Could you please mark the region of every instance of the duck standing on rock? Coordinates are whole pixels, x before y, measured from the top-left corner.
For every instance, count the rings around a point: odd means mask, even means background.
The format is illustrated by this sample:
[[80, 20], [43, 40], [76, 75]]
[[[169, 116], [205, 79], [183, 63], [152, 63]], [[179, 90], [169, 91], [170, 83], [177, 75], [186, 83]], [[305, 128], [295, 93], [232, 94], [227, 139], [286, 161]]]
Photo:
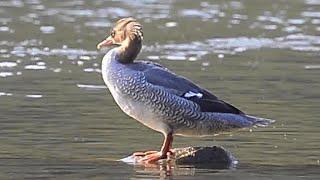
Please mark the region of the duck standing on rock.
[[168, 153], [173, 153], [171, 150], [173, 139], [173, 135], [194, 136], [198, 136], [213, 135], [222, 132], [241, 128], [245, 128], [255, 126], [268, 126], [273, 120], [250, 116], [241, 111], [235, 107], [219, 99], [207, 90], [200, 87], [184, 77], [175, 74], [166, 68], [158, 64], [147, 61], [134, 61], [141, 49], [143, 38], [142, 26], [135, 18], [123, 18], [116, 22], [115, 27], [112, 28], [110, 36], [98, 44], [97, 48], [117, 46], [109, 50], [102, 60], [102, 73], [103, 79], [114, 99], [121, 109], [128, 115], [150, 128], [160, 132], [165, 136], [164, 141], [160, 152], [154, 151], [149, 151], [141, 153], [135, 153], [134, 156], [142, 156], [140, 161], [148, 163], [153, 163], [159, 160], [167, 157]]

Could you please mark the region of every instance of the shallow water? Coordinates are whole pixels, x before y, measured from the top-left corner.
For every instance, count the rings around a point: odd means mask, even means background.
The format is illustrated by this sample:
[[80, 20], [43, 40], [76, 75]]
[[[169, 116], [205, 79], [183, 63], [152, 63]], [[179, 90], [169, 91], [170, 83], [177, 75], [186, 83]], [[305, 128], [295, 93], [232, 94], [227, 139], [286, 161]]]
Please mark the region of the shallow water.
[[[290, 0], [273, 3], [262, 1], [164, 1], [142, 0], [132, 2], [124, 0], [114, 1], [94, 0], [90, 1], [78, 0], [51, 1], [47, 0], [5, 0], [0, 3], [0, 179], [40, 178], [133, 179], [158, 179], [167, 177], [177, 179], [303, 179], [318, 179], [320, 163], [320, 112], [320, 61], [320, 0]], [[177, 73], [185, 76], [213, 92], [222, 99], [227, 100], [249, 114], [275, 119], [276, 123], [269, 127], [236, 132], [229, 134], [203, 138], [191, 138], [175, 137], [174, 147], [219, 145], [226, 147], [240, 162], [235, 168], [224, 170], [215, 170], [208, 167], [186, 166], [169, 167], [165, 166], [146, 167], [129, 165], [116, 161], [138, 150], [158, 149], [161, 144], [162, 136], [138, 123], [122, 113], [113, 101], [101, 78], [100, 65], [104, 52], [100, 52], [95, 49], [96, 44], [101, 41], [114, 21], [125, 16], [134, 16], [143, 23], [145, 39], [143, 51], [138, 58], [159, 62]]]

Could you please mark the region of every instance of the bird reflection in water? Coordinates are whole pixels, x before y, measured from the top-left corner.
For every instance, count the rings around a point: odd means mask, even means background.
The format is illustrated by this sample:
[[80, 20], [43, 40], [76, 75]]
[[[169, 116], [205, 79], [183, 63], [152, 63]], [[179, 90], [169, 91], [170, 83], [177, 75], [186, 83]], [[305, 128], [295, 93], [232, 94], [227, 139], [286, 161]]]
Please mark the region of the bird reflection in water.
[[166, 161], [164, 160], [158, 164], [138, 164], [134, 165], [135, 176], [140, 177], [160, 177], [160, 179], [164, 179], [168, 177], [181, 176], [195, 176], [196, 174], [203, 173], [210, 173], [210, 174], [219, 172], [224, 169], [232, 169], [235, 167], [229, 167], [227, 168], [223, 166], [218, 167], [220, 166], [210, 164], [206, 164], [180, 165], [172, 161]]

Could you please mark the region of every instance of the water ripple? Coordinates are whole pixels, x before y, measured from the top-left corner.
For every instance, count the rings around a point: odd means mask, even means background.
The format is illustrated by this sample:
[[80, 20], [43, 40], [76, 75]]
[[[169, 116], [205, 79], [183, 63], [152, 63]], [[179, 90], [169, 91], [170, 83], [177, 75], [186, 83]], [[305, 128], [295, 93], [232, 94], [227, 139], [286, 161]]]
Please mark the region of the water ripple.
[[5, 68], [6, 67], [11, 68], [17, 66], [17, 63], [15, 62], [0, 62], [0, 68]]
[[46, 66], [40, 65], [27, 65], [23, 68], [25, 69], [32, 70], [42, 70], [46, 69]]
[[303, 67], [307, 70], [316, 70], [320, 69], [320, 65], [306, 65]]
[[200, 17], [205, 19], [209, 19], [215, 17], [211, 14], [206, 12], [200, 11], [196, 9], [185, 9], [181, 11], [180, 14], [181, 16], [192, 17]]
[[102, 89], [106, 89], [108, 88], [104, 85], [99, 85], [85, 84], [77, 84], [77, 87], [89, 90], [97, 90]]
[[2, 92], [0, 92], [0, 96], [12, 96], [12, 93]]
[[0, 77], [4, 78], [9, 76], [13, 76], [13, 73], [11, 72], [0, 72]]
[[214, 38], [206, 40], [201, 42], [197, 41], [185, 44], [186, 43], [172, 43], [168, 44], [145, 47], [145, 51], [154, 51], [162, 53], [162, 57], [169, 60], [185, 60], [189, 57], [200, 57], [210, 53], [214, 53], [218, 54], [219, 58], [223, 58], [223, 54], [236, 54], [251, 50], [263, 48], [288, 49], [295, 51], [314, 52], [320, 52], [320, 36], [307, 35], [299, 33], [297, 34], [292, 34], [287, 36], [272, 38], [265, 38], [245, 37], [223, 38]]
[[26, 95], [25, 96], [25, 97], [32, 98], [36, 99], [41, 98], [44, 96], [40, 94], [28, 94]]
[[24, 2], [20, 0], [13, 0], [9, 1], [3, 1], [0, 3], [0, 7], [22, 7], [24, 6]]
[[320, 12], [318, 11], [305, 11], [300, 14], [304, 17], [309, 17], [320, 18]]
[[51, 34], [55, 32], [55, 27], [53, 26], [41, 26], [40, 29], [41, 32], [45, 34]]
[[84, 57], [98, 54], [97, 51], [90, 51], [82, 49], [68, 48], [60, 48], [49, 49], [48, 47], [42, 48], [36, 47], [28, 48], [21, 46], [16, 46], [11, 52], [11, 54], [21, 57], [23, 57], [27, 55], [31, 55], [34, 56], [38, 55], [51, 56], [55, 55], [64, 56], [73, 56], [77, 57], [79, 56]]

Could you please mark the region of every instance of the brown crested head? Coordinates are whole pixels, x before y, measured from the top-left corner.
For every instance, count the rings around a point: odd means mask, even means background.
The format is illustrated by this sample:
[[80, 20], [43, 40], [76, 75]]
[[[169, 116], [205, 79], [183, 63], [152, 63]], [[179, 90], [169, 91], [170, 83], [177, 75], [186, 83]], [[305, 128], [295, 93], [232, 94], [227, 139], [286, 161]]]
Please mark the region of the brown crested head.
[[131, 18], [124, 18], [117, 21], [115, 27], [111, 29], [110, 35], [114, 38], [115, 42], [120, 43], [126, 39], [127, 38], [128, 38], [132, 41], [142, 41], [143, 39], [142, 25], [139, 23], [138, 23], [136, 19], [129, 17]]
[[121, 47], [117, 48], [119, 49], [119, 61], [126, 63], [132, 62], [136, 57], [140, 51], [141, 50], [143, 37], [142, 26], [136, 19], [129, 17], [130, 18], [125, 18], [118, 20], [113, 28], [112, 28], [108, 37], [97, 45], [97, 48], [100, 49], [103, 47], [109, 47], [113, 45], [117, 45]]

